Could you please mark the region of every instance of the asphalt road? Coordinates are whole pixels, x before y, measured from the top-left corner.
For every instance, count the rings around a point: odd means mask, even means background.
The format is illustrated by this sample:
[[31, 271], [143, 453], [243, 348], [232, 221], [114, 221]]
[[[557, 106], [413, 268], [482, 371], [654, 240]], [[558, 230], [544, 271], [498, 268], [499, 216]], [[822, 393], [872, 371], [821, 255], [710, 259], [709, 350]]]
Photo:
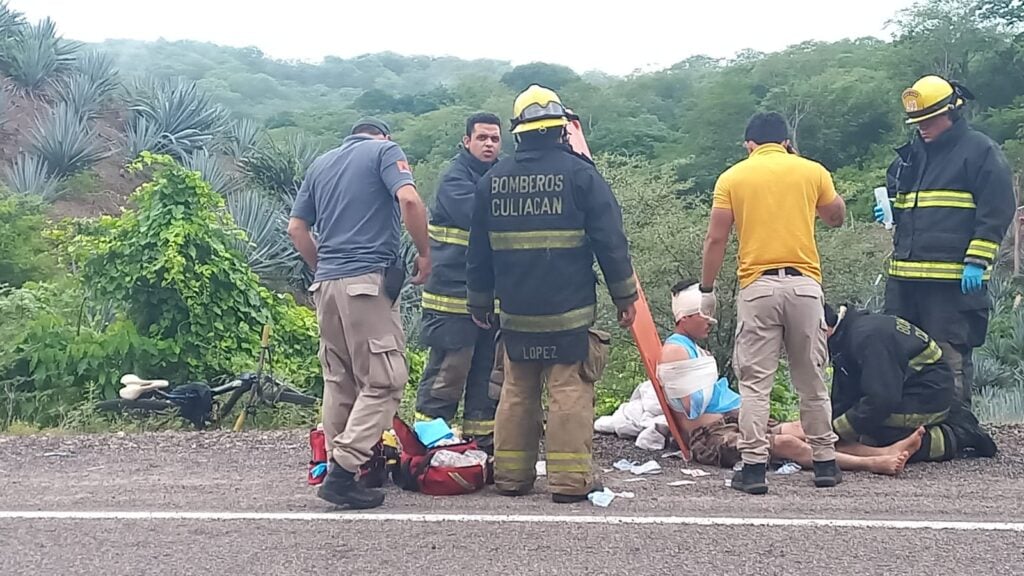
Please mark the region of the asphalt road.
[[[607, 469], [618, 458], [655, 459], [665, 467], [662, 474], [631, 483], [632, 474], [617, 471], [603, 474], [604, 483], [614, 490], [635, 492], [634, 499], [617, 498], [608, 508], [552, 504], [542, 480], [535, 494], [511, 500], [487, 490], [472, 496], [436, 498], [389, 489], [384, 508], [357, 515], [337, 511], [317, 498], [304, 481], [308, 449], [305, 431], [182, 433], [61, 437], [0, 437], [0, 574], [308, 574], [313, 573], [358, 574], [623, 574], [633, 576], [702, 570], [707, 574], [963, 574], [1024, 574], [1024, 428], [998, 430], [1001, 453], [995, 459], [912, 465], [898, 479], [848, 472], [844, 483], [834, 490], [813, 489], [809, 473], [769, 477], [770, 493], [762, 497], [745, 496], [723, 485], [730, 472], [715, 469], [692, 485], [669, 487], [668, 482], [684, 479], [684, 462], [637, 450], [628, 442], [602, 436], [595, 441], [596, 464]], [[166, 517], [175, 512], [193, 513], [190, 517]], [[778, 525], [757, 525], [766, 518]], [[810, 525], [819, 519], [832, 525]]]

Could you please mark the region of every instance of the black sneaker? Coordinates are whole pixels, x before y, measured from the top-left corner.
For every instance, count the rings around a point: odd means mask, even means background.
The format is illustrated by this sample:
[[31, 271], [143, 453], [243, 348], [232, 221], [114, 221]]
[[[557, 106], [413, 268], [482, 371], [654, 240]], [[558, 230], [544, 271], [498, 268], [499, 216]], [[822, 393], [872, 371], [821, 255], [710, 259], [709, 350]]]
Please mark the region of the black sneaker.
[[834, 487], [842, 482], [842, 471], [838, 466], [835, 459], [828, 461], [817, 461], [813, 462], [814, 474], [814, 485], [819, 488], [830, 487]]
[[591, 488], [588, 492], [581, 495], [573, 495], [552, 493], [552, 501], [561, 504], [569, 504], [576, 503], [588, 500], [588, 495], [593, 492], [600, 492], [604, 490], [603, 485], [598, 484], [591, 487]]
[[359, 484], [354, 477], [353, 473], [348, 472], [331, 460], [328, 473], [317, 492], [318, 497], [338, 506], [353, 509], [365, 509], [378, 507], [383, 504], [385, 497], [383, 492], [367, 488]]
[[744, 463], [742, 468], [734, 473], [731, 483], [731, 488], [753, 495], [761, 495], [768, 493], [768, 488], [765, 477], [766, 475], [766, 464], [748, 464]]

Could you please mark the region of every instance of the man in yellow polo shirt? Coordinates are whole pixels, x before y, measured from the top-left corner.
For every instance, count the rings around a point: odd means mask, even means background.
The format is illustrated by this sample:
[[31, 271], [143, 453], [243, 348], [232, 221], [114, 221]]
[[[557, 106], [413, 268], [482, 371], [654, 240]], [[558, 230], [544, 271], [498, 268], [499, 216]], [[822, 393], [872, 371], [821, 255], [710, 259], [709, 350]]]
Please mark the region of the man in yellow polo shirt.
[[787, 123], [779, 113], [757, 113], [746, 125], [745, 146], [750, 156], [724, 172], [716, 183], [712, 212], [704, 249], [701, 287], [703, 314], [715, 315], [714, 282], [722, 266], [728, 238], [734, 222], [739, 240], [738, 269], [740, 291], [737, 303], [738, 324], [733, 360], [742, 399], [739, 421], [743, 468], [734, 475], [732, 487], [751, 494], [766, 494], [765, 474], [770, 448], [766, 433], [770, 407], [770, 395], [783, 346], [787, 354], [792, 382], [800, 398], [801, 421], [812, 449], [815, 486], [828, 488], [841, 482], [841, 472], [836, 464], [830, 402], [823, 376], [828, 355], [820, 261], [814, 235], [815, 214], [833, 228], [845, 221], [845, 202], [836, 194], [832, 178], [823, 166], [794, 154], [790, 146]]

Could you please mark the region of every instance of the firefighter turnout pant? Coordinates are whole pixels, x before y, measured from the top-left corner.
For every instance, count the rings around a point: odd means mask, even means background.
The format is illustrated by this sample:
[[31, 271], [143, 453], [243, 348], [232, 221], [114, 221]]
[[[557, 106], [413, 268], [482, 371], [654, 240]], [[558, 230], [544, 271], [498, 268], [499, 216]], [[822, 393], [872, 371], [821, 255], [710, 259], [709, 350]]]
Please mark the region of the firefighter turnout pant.
[[331, 458], [346, 471], [354, 473], [371, 458], [373, 448], [381, 439], [383, 431], [390, 427], [393, 418], [398, 409], [408, 377], [408, 370], [405, 357], [405, 337], [402, 330], [398, 302], [392, 302], [385, 292], [382, 273], [373, 273], [354, 277], [318, 282], [311, 285], [320, 333], [319, 356], [324, 377], [323, 418], [325, 436], [331, 449]]
[[495, 440], [495, 487], [504, 494], [525, 494], [531, 490], [535, 481], [540, 437], [544, 427], [542, 404], [542, 386], [547, 385], [550, 402], [545, 437], [547, 472], [550, 490], [554, 494], [580, 496], [590, 492], [595, 480], [592, 468], [592, 437], [594, 394], [594, 383], [585, 381], [581, 373], [582, 363], [562, 364], [510, 361], [506, 353], [504, 359], [504, 381], [496, 417]]
[[973, 349], [984, 343], [988, 326], [989, 296], [986, 289], [979, 293], [967, 295], [962, 294], [959, 282], [938, 282], [903, 280], [890, 278], [886, 284], [885, 301], [885, 313], [902, 318], [921, 329], [934, 339], [941, 349], [943, 358], [953, 371], [956, 395], [955, 399], [966, 410], [970, 411], [973, 380]]
[[459, 403], [464, 398], [462, 429], [463, 434], [477, 439], [482, 448], [489, 447], [494, 431], [494, 418], [501, 387], [491, 385], [491, 377], [494, 364], [496, 344], [496, 330], [479, 330], [475, 344], [471, 346], [448, 349], [437, 346], [432, 347], [418, 390], [415, 415], [417, 420], [429, 420], [440, 417], [450, 424], [455, 418]]
[[909, 462], [931, 461], [936, 462], [950, 460], [964, 454], [964, 450], [984, 451], [987, 444], [991, 444], [991, 437], [982, 429], [976, 417], [960, 405], [954, 405], [950, 410], [931, 414], [892, 414], [879, 428], [869, 431], [861, 437], [863, 443], [876, 446], [888, 446], [909, 436], [920, 426], [924, 426], [926, 431], [920, 449], [910, 457]]

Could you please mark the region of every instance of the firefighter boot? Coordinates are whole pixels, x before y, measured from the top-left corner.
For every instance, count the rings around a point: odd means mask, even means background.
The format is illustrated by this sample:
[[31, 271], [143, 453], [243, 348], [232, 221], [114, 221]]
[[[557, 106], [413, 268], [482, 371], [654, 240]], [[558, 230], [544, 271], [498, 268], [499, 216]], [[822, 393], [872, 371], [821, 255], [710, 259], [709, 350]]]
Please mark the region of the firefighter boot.
[[599, 483], [595, 483], [588, 493], [580, 495], [558, 494], [552, 494], [552, 499], [553, 503], [566, 504], [576, 503], [588, 500], [589, 494], [595, 492], [602, 492], [605, 488]]
[[817, 461], [813, 462], [814, 474], [814, 485], [819, 488], [828, 487], [834, 487], [842, 482], [842, 473], [835, 460], [821, 462]]
[[341, 507], [346, 506], [351, 509], [365, 509], [378, 507], [382, 505], [385, 497], [382, 492], [364, 487], [357, 482], [354, 474], [343, 469], [332, 458], [327, 476], [319, 488], [317, 493], [320, 498]]
[[731, 487], [746, 493], [756, 495], [764, 494], [768, 492], [768, 488], [765, 477], [766, 473], [766, 464], [748, 464], [744, 463], [742, 469], [735, 472], [731, 481]]
[[954, 439], [954, 458], [958, 453], [965, 455], [985, 457], [994, 457], [998, 451], [993, 439], [980, 425], [976, 417], [970, 412], [962, 408], [955, 407], [946, 423], [941, 427], [948, 427]]

